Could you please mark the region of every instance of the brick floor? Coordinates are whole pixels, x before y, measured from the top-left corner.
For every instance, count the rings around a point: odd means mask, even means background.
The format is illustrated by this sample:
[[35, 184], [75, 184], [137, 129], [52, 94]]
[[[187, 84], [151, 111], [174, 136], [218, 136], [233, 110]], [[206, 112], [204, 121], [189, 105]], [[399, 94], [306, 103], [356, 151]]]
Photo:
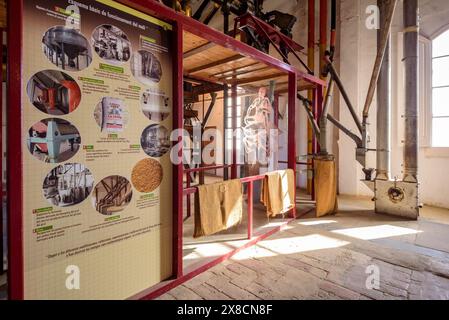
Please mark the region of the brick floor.
[[[352, 300], [367, 299], [449, 299], [449, 225], [438, 224], [438, 238], [433, 238], [432, 225], [416, 222], [410, 222], [370, 214], [369, 216], [343, 214], [331, 218], [335, 222], [330, 224], [302, 225], [297, 221], [293, 222], [287, 230], [277, 234], [239, 253], [229, 260], [212, 268], [162, 296], [158, 299], [233, 299], [237, 300], [258, 299], [348, 299]], [[400, 227], [404, 234], [392, 236], [380, 234], [372, 240], [367, 240], [334, 232], [338, 230], [350, 228], [354, 230], [367, 226], [388, 230], [384, 225]], [[366, 285], [368, 276], [367, 267], [375, 265], [380, 272], [380, 289], [369, 289]], [[441, 233], [447, 234], [446, 239], [441, 239]], [[448, 245], [447, 250], [444, 246], [444, 240]], [[433, 242], [438, 249], [432, 248]], [[427, 247], [420, 245], [424, 241]]]

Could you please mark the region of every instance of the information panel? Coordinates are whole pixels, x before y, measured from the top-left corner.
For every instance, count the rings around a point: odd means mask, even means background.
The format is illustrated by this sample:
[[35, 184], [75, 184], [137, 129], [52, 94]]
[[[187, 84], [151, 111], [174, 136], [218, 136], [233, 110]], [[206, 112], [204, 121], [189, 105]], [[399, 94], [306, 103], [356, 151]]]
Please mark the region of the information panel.
[[170, 134], [172, 130], [173, 78], [171, 50], [171, 25], [110, 0], [25, 0], [24, 4], [23, 31], [23, 154], [24, 288], [24, 299], [120, 299], [127, 298], [171, 276], [172, 270], [172, 165], [170, 159]]

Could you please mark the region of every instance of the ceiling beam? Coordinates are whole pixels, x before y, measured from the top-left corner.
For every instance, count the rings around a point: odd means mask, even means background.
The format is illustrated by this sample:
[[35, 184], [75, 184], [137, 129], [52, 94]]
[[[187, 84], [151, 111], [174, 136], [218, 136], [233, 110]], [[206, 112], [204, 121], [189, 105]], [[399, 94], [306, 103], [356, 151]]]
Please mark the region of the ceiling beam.
[[265, 66], [265, 67], [258, 68], [256, 69], [244, 70], [236, 72], [233, 73], [222, 77], [219, 77], [218, 80], [223, 80], [241, 75], [242, 75], [254, 72], [262, 71], [267, 70], [272, 68], [270, 67]]
[[247, 57], [238, 54], [223, 59], [221, 60], [215, 61], [201, 66], [195, 67], [187, 71], [187, 73], [191, 74], [195, 73], [212, 68], [231, 62], [237, 61]]
[[279, 73], [262, 76], [247, 78], [240, 79], [234, 82], [237, 85], [241, 85], [256, 82], [260, 81], [273, 79], [285, 76], [287, 76], [287, 74], [283, 72], [284, 73]]
[[216, 46], [217, 45], [211, 42], [207, 42], [207, 43], [201, 45], [184, 53], [183, 55], [184, 59], [186, 59], [193, 56], [208, 50], [209, 49]]
[[237, 72], [244, 69], [260, 64], [259, 62], [255, 62], [244, 66], [239, 67], [226, 71], [222, 72], [224, 71], [217, 72], [219, 73], [212, 74], [213, 77], [217, 77], [218, 76], [222, 77], [228, 74], [232, 74], [233, 72]]

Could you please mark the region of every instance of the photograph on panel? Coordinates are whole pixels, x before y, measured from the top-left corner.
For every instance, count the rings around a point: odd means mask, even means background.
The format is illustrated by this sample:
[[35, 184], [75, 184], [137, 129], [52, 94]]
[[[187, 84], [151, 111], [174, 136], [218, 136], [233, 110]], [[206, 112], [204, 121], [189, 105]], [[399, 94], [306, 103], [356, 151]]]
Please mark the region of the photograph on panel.
[[170, 114], [170, 98], [163, 94], [151, 91], [151, 90], [147, 90], [142, 94], [141, 101], [141, 106], [143, 114], [151, 121], [160, 122], [166, 119]]
[[104, 97], [97, 105], [94, 110], [94, 114], [95, 120], [102, 132], [113, 133], [117, 133], [121, 132], [127, 127], [129, 114], [125, 105], [124, 101], [120, 99], [111, 97]]
[[55, 116], [67, 115], [77, 109], [81, 100], [81, 91], [79, 86], [73, 78], [64, 72], [53, 70], [44, 70], [46, 71], [41, 71], [32, 76], [28, 82], [27, 89], [27, 93], [31, 103], [39, 110], [47, 114]]
[[132, 198], [132, 185], [125, 177], [114, 175], [102, 179], [95, 187], [92, 196], [92, 202], [96, 210], [103, 215], [113, 215], [124, 210], [125, 208], [130, 202]]
[[131, 55], [131, 43], [128, 37], [122, 30], [115, 26], [107, 24], [104, 24], [97, 27], [94, 31], [92, 35], [93, 46], [95, 51], [99, 57], [109, 62], [114, 63], [120, 64], [126, 62], [130, 59]]
[[63, 26], [56, 26], [49, 29], [44, 35], [42, 40], [43, 46], [43, 52], [50, 62], [62, 70], [73, 71], [79, 71], [88, 67], [92, 61], [92, 56], [91, 47], [87, 39], [76, 29]]
[[160, 61], [156, 55], [148, 51], [144, 50], [139, 50], [133, 54], [131, 61], [131, 69], [132, 73], [136, 79], [140, 82], [145, 85], [150, 85], [160, 82], [163, 74], [162, 66]]
[[76, 163], [67, 163], [56, 167], [49, 172], [45, 178], [43, 184], [43, 192], [44, 196], [51, 205], [62, 207], [66, 207], [76, 205], [82, 202], [88, 197], [92, 190], [94, 182], [94, 179], [91, 171], [82, 164]]
[[74, 156], [80, 148], [81, 138], [80, 134], [77, 128], [69, 122], [65, 120], [53, 118], [44, 119], [34, 124], [28, 131], [27, 145], [30, 152], [36, 159], [48, 163], [60, 163], [68, 160]]
[[133, 185], [136, 190], [142, 193], [149, 193], [155, 191], [160, 185], [163, 179], [163, 169], [161, 165], [158, 161], [154, 159], [148, 158], [149, 159], [144, 159], [138, 162], [133, 169], [131, 179]]
[[165, 154], [170, 150], [170, 134], [168, 130], [163, 126], [155, 124], [156, 125], [151, 125], [146, 128], [143, 132], [141, 138], [141, 146], [145, 153], [151, 157], [161, 157]]

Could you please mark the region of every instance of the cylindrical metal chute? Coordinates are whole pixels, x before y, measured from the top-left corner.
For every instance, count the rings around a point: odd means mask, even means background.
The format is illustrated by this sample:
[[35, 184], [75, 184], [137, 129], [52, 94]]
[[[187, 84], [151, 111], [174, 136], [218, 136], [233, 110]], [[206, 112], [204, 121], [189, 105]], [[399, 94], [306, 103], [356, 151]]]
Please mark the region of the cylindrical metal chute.
[[404, 0], [404, 57], [405, 79], [405, 134], [404, 157], [404, 181], [409, 182], [418, 182], [418, 103], [419, 99], [418, 86], [418, 34], [419, 30], [418, 19], [418, 0]]
[[[377, 160], [376, 179], [381, 180], [389, 180], [390, 176], [390, 171], [391, 161], [390, 157], [391, 143], [391, 92], [390, 85], [391, 81], [390, 50], [391, 38], [389, 34], [388, 37], [383, 60], [380, 71], [377, 87]], [[382, 39], [383, 29], [386, 28], [387, 12], [387, 5], [389, 0], [378, 0], [378, 5], [380, 9], [380, 22], [381, 28], [378, 32], [378, 47], [380, 47]]]

